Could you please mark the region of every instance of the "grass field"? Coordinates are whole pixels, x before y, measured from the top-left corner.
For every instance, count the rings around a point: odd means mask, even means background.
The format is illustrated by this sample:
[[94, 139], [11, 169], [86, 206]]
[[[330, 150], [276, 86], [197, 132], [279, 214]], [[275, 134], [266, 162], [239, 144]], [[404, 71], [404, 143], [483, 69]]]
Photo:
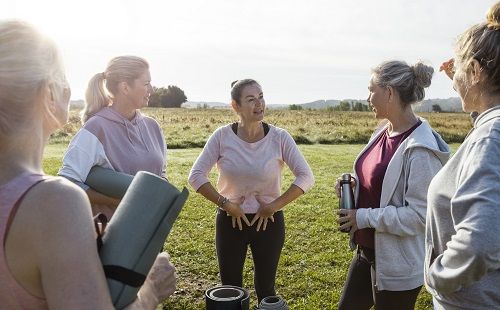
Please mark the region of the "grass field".
[[[286, 228], [286, 241], [279, 264], [277, 280], [277, 292], [287, 300], [291, 309], [336, 309], [338, 301], [352, 255], [348, 248], [348, 236], [337, 231], [334, 212], [338, 205], [338, 199], [333, 195], [332, 185], [337, 176], [342, 172], [351, 171], [352, 162], [363, 146], [359, 144], [349, 145], [326, 145], [314, 144], [299, 146], [314, 172], [316, 183], [312, 190], [285, 208]], [[191, 191], [190, 196], [168, 239], [165, 247], [172, 256], [172, 260], [177, 267], [178, 279], [177, 292], [163, 305], [163, 309], [204, 309], [203, 293], [206, 289], [219, 283], [214, 241], [215, 206]], [[172, 183], [179, 188], [187, 185], [187, 178], [190, 168], [202, 149], [196, 148], [170, 150], [168, 154], [168, 176]], [[55, 174], [60, 166], [62, 154], [66, 144], [50, 144], [45, 151], [43, 164], [46, 173]], [[432, 309], [431, 297], [424, 289], [418, 300], [416, 309]], [[251, 264], [248, 259], [244, 271], [244, 286], [253, 289]], [[283, 188], [287, 187], [292, 181], [292, 174], [287, 170], [284, 177]], [[252, 290], [252, 302], [255, 303], [256, 297]]]
[[[292, 135], [298, 144], [363, 144], [367, 142], [377, 124], [372, 112], [338, 112], [323, 110], [303, 110], [299, 111], [285, 110], [268, 110], [266, 112], [265, 120], [271, 124], [284, 128]], [[165, 109], [145, 108], [142, 112], [157, 119], [164, 132], [169, 148], [184, 148], [203, 147], [206, 140], [215, 129], [225, 124], [236, 121], [235, 113], [228, 109]], [[421, 113], [422, 116], [428, 120], [433, 128], [440, 133], [445, 140], [450, 143], [461, 143], [471, 127], [471, 123], [468, 115], [464, 113]], [[67, 143], [80, 127], [80, 123], [76, 112], [72, 111], [70, 122], [61, 130], [52, 136], [51, 143]]]

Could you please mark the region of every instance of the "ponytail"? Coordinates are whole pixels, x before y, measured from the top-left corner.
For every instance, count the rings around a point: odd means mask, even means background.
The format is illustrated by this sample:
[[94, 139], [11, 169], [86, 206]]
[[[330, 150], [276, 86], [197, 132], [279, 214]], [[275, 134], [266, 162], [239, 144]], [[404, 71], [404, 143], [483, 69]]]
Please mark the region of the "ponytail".
[[105, 77], [105, 73], [98, 73], [93, 76], [90, 80], [85, 94], [85, 106], [81, 114], [81, 119], [83, 124], [92, 116], [98, 112], [102, 109], [110, 104], [110, 98], [105, 88], [104, 83]]

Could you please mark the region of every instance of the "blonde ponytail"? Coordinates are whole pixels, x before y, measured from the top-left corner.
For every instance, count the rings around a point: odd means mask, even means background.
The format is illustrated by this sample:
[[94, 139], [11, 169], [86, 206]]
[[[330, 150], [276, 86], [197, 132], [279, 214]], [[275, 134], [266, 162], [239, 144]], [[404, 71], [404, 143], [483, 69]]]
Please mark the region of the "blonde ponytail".
[[110, 98], [105, 88], [104, 83], [104, 73], [98, 73], [93, 76], [89, 81], [85, 96], [85, 106], [81, 114], [82, 123], [84, 123], [92, 116], [98, 112], [103, 108], [108, 106], [111, 103]]

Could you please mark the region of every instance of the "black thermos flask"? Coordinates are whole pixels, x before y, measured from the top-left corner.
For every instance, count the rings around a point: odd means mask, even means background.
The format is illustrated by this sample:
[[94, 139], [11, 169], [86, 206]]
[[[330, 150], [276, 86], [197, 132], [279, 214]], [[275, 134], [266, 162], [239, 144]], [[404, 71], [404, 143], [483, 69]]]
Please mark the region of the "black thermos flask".
[[[340, 184], [340, 188], [341, 196], [339, 200], [339, 208], [342, 209], [353, 209], [355, 208], [353, 191], [351, 185], [351, 175], [348, 173], [344, 173], [341, 178]], [[343, 229], [340, 231], [348, 233], [351, 229]]]

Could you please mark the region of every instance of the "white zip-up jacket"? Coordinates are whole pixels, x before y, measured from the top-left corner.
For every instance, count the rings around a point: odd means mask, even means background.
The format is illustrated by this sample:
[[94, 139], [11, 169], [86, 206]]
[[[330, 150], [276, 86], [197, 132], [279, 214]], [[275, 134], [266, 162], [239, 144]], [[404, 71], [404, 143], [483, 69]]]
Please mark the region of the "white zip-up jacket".
[[[388, 166], [384, 177], [379, 208], [365, 208], [357, 210], [356, 219], [358, 228], [375, 228], [375, 260], [376, 288], [380, 290], [399, 291], [413, 289], [424, 284], [424, 262], [425, 250], [424, 241], [428, 187], [432, 179], [449, 158], [450, 153], [448, 145], [430, 126], [426, 120], [422, 119], [422, 123], [403, 141], [394, 154]], [[368, 143], [355, 161], [354, 167], [362, 154], [371, 146], [379, 135], [384, 133], [387, 123], [377, 129]], [[355, 192], [355, 199], [357, 203], [360, 188], [356, 187]], [[351, 238], [351, 249], [356, 248]]]

